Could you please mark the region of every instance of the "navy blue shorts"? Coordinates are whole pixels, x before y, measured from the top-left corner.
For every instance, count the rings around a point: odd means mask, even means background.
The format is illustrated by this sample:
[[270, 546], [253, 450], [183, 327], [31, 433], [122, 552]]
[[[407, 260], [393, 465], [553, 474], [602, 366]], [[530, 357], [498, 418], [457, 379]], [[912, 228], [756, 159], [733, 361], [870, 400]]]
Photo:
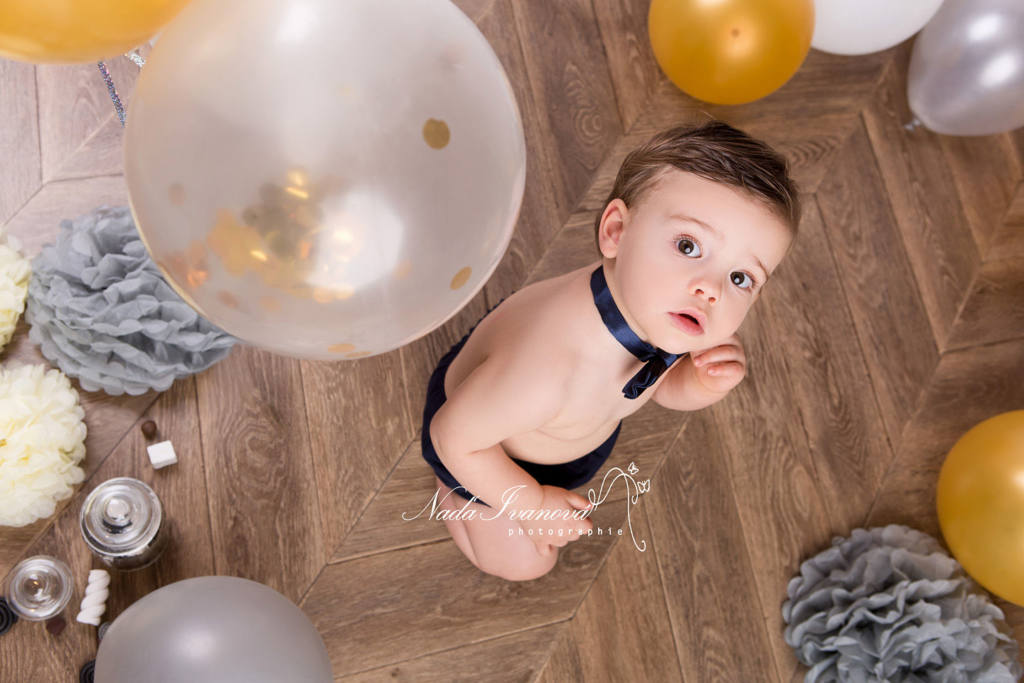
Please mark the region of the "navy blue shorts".
[[[473, 500], [474, 495], [468, 491], [454, 478], [441, 461], [430, 439], [429, 425], [434, 415], [446, 401], [444, 382], [447, 369], [477, 326], [497, 305], [489, 310], [470, 330], [467, 334], [442, 357], [429, 379], [421, 429], [422, 456], [435, 472], [440, 480], [457, 494], [467, 500]], [[621, 428], [621, 420], [614, 432], [593, 451], [575, 460], [557, 464], [540, 464], [512, 458], [513, 461], [541, 484], [571, 489], [581, 486], [594, 477], [610, 455]], [[478, 498], [475, 502], [491, 507]]]

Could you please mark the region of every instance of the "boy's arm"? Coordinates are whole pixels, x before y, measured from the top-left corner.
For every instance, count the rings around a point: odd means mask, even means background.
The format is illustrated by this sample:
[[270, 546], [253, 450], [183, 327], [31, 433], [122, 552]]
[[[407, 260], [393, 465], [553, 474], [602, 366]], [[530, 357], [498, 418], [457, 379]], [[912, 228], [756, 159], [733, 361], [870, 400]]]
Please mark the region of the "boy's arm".
[[675, 364], [657, 386], [652, 401], [669, 409], [683, 411], [693, 411], [702, 409], [722, 399], [745, 376], [745, 357], [738, 337], [734, 336], [721, 345], [688, 356]]
[[[568, 378], [568, 364], [555, 361], [537, 362], [527, 354], [498, 353], [489, 357], [470, 373], [436, 413], [430, 424], [430, 434], [440, 459], [453, 476], [469, 491], [496, 509], [512, 510], [538, 508], [543, 497], [540, 484], [509, 458], [499, 443], [506, 438], [537, 429], [554, 417], [563, 406]], [[521, 486], [513, 502], [506, 507], [503, 498], [509, 488]]]

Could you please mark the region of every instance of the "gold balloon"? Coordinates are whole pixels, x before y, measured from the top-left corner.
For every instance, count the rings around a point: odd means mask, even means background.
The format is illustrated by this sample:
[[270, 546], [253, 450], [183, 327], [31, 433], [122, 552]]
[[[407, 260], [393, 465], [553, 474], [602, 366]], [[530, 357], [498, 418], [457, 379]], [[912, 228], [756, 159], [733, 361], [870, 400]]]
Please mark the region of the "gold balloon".
[[1024, 606], [1024, 409], [1002, 414], [984, 421], [967, 432], [955, 445], [946, 458], [940, 473], [937, 488], [938, 517], [944, 538], [950, 550], [969, 575], [985, 588], [1008, 601]]
[[85, 62], [116, 56], [145, 42], [174, 17], [189, 0], [4, 0], [0, 15], [0, 56], [31, 62]]
[[814, 27], [814, 0], [652, 0], [648, 18], [650, 39], [655, 56], [664, 73], [681, 89], [697, 99], [719, 104], [738, 104], [752, 101], [765, 96], [782, 86], [800, 67], [809, 50]]

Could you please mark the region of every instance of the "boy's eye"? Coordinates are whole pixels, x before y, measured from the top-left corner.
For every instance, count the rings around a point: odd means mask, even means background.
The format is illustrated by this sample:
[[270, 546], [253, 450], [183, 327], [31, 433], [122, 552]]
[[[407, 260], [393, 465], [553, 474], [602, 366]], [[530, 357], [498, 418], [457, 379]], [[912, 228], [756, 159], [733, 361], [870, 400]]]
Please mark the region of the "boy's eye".
[[688, 256], [698, 257], [702, 254], [699, 246], [695, 241], [690, 238], [685, 237], [679, 239], [677, 242], [677, 249], [682, 253]]
[[743, 289], [747, 289], [751, 288], [756, 284], [753, 278], [745, 272], [738, 271], [732, 273], [730, 276], [732, 283]]

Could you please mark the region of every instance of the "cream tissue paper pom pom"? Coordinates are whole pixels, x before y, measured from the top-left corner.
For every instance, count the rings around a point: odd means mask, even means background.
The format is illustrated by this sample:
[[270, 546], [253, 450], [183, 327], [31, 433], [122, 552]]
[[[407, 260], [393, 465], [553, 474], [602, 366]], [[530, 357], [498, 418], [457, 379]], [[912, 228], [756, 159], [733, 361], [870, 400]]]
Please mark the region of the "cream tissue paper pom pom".
[[20, 316], [24, 312], [27, 292], [31, 272], [30, 263], [17, 252], [19, 245], [13, 237], [5, 239], [3, 229], [0, 227], [0, 351], [10, 341]]
[[57, 370], [48, 370], [44, 365], [24, 365], [8, 369], [0, 367], [0, 525], [23, 526], [54, 514], [57, 502], [70, 496], [74, 485], [84, 481], [84, 472], [78, 465], [85, 456], [86, 429], [83, 410], [79, 404], [78, 396], [67, 377]]

